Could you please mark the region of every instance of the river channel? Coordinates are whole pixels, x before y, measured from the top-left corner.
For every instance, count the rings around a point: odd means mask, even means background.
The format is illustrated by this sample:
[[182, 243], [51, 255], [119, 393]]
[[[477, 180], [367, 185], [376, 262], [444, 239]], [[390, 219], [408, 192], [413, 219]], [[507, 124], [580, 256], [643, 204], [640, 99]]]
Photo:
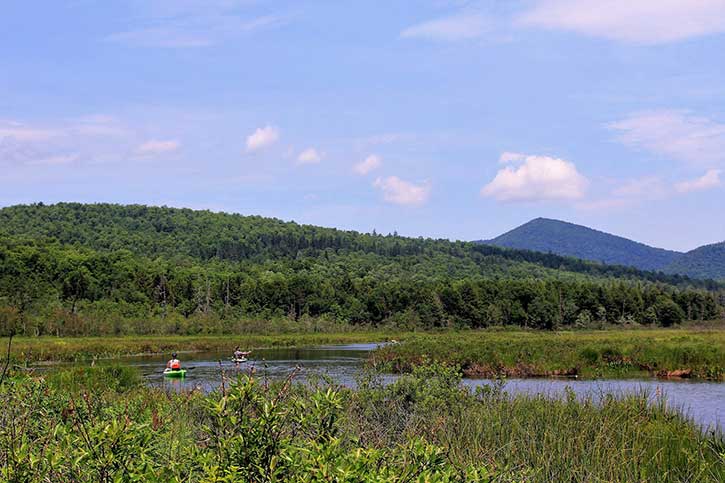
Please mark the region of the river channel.
[[[139, 368], [150, 385], [164, 387], [170, 390], [189, 390], [198, 388], [204, 391], [219, 389], [223, 373], [226, 380], [233, 380], [239, 375], [254, 370], [257, 376], [271, 380], [285, 378], [298, 367], [298, 380], [304, 381], [328, 379], [338, 384], [352, 387], [363, 370], [364, 361], [377, 344], [351, 344], [346, 345], [305, 348], [268, 349], [254, 351], [247, 363], [233, 364], [229, 359], [229, 354], [214, 352], [197, 352], [180, 354], [180, 358], [188, 372], [184, 380], [163, 378], [162, 372], [167, 356], [158, 355], [123, 358], [124, 362]], [[667, 381], [654, 379], [592, 380], [570, 379], [508, 379], [503, 389], [509, 393], [546, 394], [554, 397], [563, 395], [569, 387], [579, 396], [591, 396], [595, 399], [603, 393], [623, 394], [644, 391], [652, 398], [666, 396], [668, 404], [678, 408], [707, 430], [716, 429], [725, 430], [725, 383], [698, 381]], [[489, 379], [464, 379], [463, 383], [471, 388], [492, 383]], [[393, 380], [395, 376], [386, 376], [387, 380]]]

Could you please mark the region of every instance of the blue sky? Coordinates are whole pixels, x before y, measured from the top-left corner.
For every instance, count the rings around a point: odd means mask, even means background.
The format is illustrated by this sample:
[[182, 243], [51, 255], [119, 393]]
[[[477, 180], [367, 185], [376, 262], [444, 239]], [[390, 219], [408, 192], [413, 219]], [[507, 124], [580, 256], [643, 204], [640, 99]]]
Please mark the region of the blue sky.
[[725, 238], [725, 0], [632, 0], [413, 1], [117, 0], [9, 0], [0, 16], [0, 204], [67, 201], [162, 204], [268, 216], [325, 226], [456, 239], [489, 238], [538, 216], [564, 219], [667, 248], [684, 250]]

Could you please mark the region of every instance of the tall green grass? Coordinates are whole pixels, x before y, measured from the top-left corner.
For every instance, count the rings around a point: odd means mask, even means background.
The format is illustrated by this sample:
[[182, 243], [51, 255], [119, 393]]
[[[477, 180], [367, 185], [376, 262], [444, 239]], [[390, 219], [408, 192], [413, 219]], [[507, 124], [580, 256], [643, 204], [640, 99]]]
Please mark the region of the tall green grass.
[[[257, 335], [242, 334], [218, 336], [142, 336], [66, 338], [52, 337], [21, 337], [13, 339], [11, 355], [16, 364], [46, 361], [89, 361], [93, 359], [111, 358], [129, 355], [167, 353], [174, 351], [232, 351], [237, 345], [249, 349], [307, 346], [387, 341], [391, 338], [401, 338], [401, 333], [382, 331], [361, 331], [340, 333], [316, 333]], [[7, 338], [0, 338], [0, 347], [4, 350], [7, 345]]]
[[[293, 378], [271, 384], [248, 375], [208, 396], [195, 391], [178, 393], [137, 386], [130, 375], [111, 369], [63, 372], [43, 378], [17, 378], [0, 385], [0, 481], [43, 482], [47, 481], [100, 482], [175, 482], [200, 483], [249, 481], [260, 482], [528, 482], [721, 482], [725, 477], [725, 441], [722, 434], [703, 434], [697, 426], [664, 403], [649, 404], [646, 393], [620, 397], [609, 395], [599, 402], [567, 395], [561, 398], [509, 395], [501, 383], [473, 393], [461, 386], [459, 368], [430, 363], [386, 386], [378, 374], [365, 374], [354, 391], [321, 385], [295, 385]], [[129, 380], [115, 387], [92, 386], [95, 381], [116, 376]]]
[[654, 398], [644, 392], [626, 395], [607, 394], [578, 398], [569, 390], [564, 396], [508, 394], [502, 382], [481, 388], [473, 393], [459, 385], [460, 378], [450, 366], [428, 365], [419, 367], [387, 387], [378, 382], [364, 383], [352, 397], [350, 432], [382, 448], [415, 437], [423, 437], [445, 449], [450, 459], [458, 466], [483, 465], [504, 481], [550, 482], [554, 481], [659, 482], [680, 481], [705, 482], [725, 481], [725, 439], [721, 431], [705, 434], [676, 408], [668, 406], [665, 396]]
[[623, 330], [566, 332], [516, 331], [466, 331], [435, 334], [421, 334], [405, 339], [404, 343], [388, 346], [376, 351], [370, 362], [393, 372], [408, 372], [414, 367], [432, 360], [461, 366], [466, 375], [493, 377], [501, 375], [520, 377], [567, 375], [596, 377], [666, 376], [680, 370], [680, 375], [715, 380], [725, 379], [725, 330], [659, 330]]
[[141, 385], [144, 380], [135, 368], [118, 364], [107, 365], [91, 367], [87, 366], [82, 366], [50, 372], [47, 377], [48, 384], [55, 389], [71, 392], [89, 391], [102, 392], [108, 390], [119, 392], [123, 392]]

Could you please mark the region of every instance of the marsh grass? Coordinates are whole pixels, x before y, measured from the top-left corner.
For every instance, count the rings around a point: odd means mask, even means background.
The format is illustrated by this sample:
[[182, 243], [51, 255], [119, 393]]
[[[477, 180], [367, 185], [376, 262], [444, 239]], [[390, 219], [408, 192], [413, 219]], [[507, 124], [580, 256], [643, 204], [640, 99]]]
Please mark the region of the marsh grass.
[[[106, 359], [132, 355], [167, 353], [174, 351], [231, 351], [238, 345], [249, 349], [294, 347], [386, 341], [392, 338], [401, 338], [403, 334], [381, 330], [337, 333], [263, 334], [257, 335], [239, 334], [204, 336], [133, 336], [111, 337], [18, 337], [13, 339], [11, 357], [16, 364], [24, 364], [36, 362], [55, 362], [90, 361], [94, 359]], [[0, 338], [0, 344], [8, 339]]]
[[597, 377], [666, 376], [674, 371], [683, 371], [684, 376], [716, 380], [725, 379], [725, 330], [706, 330], [658, 329], [650, 330], [568, 331], [556, 332], [528, 331], [466, 331], [435, 334], [419, 334], [405, 339], [404, 343], [384, 347], [372, 355], [371, 363], [393, 372], [410, 372], [413, 367], [433, 360], [460, 366], [468, 377], [495, 377], [501, 375], [520, 377], [534, 377], [564, 375]]
[[667, 404], [666, 395], [653, 395], [643, 391], [626, 394], [600, 393], [578, 398], [571, 389], [561, 396], [545, 395], [508, 394], [502, 381], [470, 391], [455, 382], [459, 380], [450, 366], [429, 364], [414, 369], [412, 373], [387, 386], [379, 380], [363, 380], [359, 390], [352, 395], [351, 411], [353, 427], [350, 431], [374, 445], [383, 446], [421, 436], [446, 449], [449, 459], [459, 466], [482, 465], [497, 475], [497, 481], [604, 481], [608, 482], [725, 481], [725, 439], [719, 430], [704, 432], [679, 410]]
[[108, 390], [121, 393], [139, 386], [144, 382], [141, 375], [135, 368], [118, 364], [99, 366], [80, 366], [58, 371], [51, 371], [47, 377], [48, 384], [55, 389], [76, 392], [84, 391], [103, 392]]
[[[502, 382], [472, 392], [461, 385], [460, 368], [435, 363], [422, 366], [389, 385], [379, 373], [364, 373], [355, 391], [327, 385], [321, 380], [315, 386], [295, 384], [293, 379], [270, 383], [250, 373], [208, 396], [195, 391], [176, 393], [135, 385], [133, 376], [112, 368], [65, 371], [43, 377], [17, 378], [0, 386], [0, 481], [149, 482], [394, 482], [649, 482], [721, 482], [725, 476], [725, 443], [721, 434], [704, 434], [686, 417], [647, 394], [599, 395], [599, 400], [576, 398], [573, 393], [557, 398], [508, 394]], [[114, 376], [127, 381], [115, 387], [94, 384]]]

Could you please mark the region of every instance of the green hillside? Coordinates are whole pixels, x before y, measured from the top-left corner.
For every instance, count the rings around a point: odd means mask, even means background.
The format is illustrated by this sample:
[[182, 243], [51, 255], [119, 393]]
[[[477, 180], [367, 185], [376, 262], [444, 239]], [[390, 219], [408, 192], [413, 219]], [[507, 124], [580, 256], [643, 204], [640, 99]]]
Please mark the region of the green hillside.
[[484, 242], [492, 245], [520, 249], [524, 249], [567, 256], [609, 264], [631, 266], [643, 270], [661, 270], [670, 265], [682, 255], [681, 253], [652, 247], [620, 237], [582, 226], [557, 220], [537, 218], [494, 239]]
[[16, 331], [27, 334], [190, 333], [239, 331], [250, 321], [286, 320], [296, 324], [315, 319], [345, 324], [383, 324], [401, 327], [480, 326], [507, 324], [546, 328], [602, 321], [671, 324], [686, 318], [707, 319], [721, 315], [717, 283], [588, 262], [556, 255], [507, 249], [473, 243], [361, 233], [304, 225], [272, 219], [174, 208], [73, 203], [8, 207], [0, 210], [0, 332]]
[[664, 268], [664, 272], [681, 274], [697, 278], [707, 278], [719, 280], [725, 280], [725, 242], [703, 246], [686, 253]]

